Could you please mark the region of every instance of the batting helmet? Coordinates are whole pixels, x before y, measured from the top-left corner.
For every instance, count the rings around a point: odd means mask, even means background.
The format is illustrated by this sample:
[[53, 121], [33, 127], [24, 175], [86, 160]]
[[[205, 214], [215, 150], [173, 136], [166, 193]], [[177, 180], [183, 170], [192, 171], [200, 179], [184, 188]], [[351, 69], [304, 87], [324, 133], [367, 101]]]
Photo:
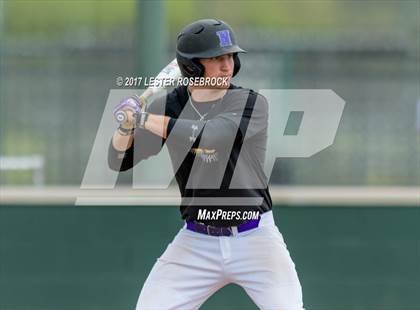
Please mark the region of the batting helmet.
[[237, 74], [240, 68], [240, 61], [237, 53], [246, 52], [237, 45], [234, 33], [231, 27], [226, 23], [220, 20], [210, 19], [203, 19], [194, 22], [188, 25], [178, 34], [176, 54], [178, 64], [182, 74], [186, 77], [201, 77], [204, 73], [204, 66], [199, 62], [199, 58], [208, 58], [217, 57], [226, 54], [233, 53], [234, 66], [233, 77]]

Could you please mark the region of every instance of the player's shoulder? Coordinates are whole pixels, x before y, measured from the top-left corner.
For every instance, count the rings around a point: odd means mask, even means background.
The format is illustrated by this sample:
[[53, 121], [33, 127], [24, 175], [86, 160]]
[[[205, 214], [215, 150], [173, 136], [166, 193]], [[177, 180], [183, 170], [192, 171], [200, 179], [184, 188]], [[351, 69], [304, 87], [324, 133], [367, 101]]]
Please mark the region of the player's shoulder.
[[231, 84], [228, 90], [230, 92], [233, 94], [240, 94], [246, 96], [249, 94], [253, 94], [257, 96], [259, 98], [266, 100], [266, 98], [261, 94], [253, 89], [239, 86], [232, 84]]
[[248, 100], [250, 95], [255, 96], [256, 96], [256, 100], [255, 101], [259, 104], [257, 105], [267, 106], [268, 104], [266, 97], [261, 94], [253, 89], [244, 87], [238, 86], [231, 84], [228, 90], [227, 97], [232, 100], [228, 100], [234, 103], [239, 104], [243, 104]]
[[189, 92], [188, 94], [187, 86], [179, 86], [175, 88], [170, 92], [168, 94], [168, 101], [169, 101], [183, 105], [185, 104], [189, 97]]
[[168, 116], [174, 117], [179, 114], [182, 110], [188, 98], [188, 93], [186, 87], [180, 86], [165, 94], [160, 96], [154, 100], [150, 105], [148, 111], [151, 113], [160, 114], [164, 114]]
[[167, 107], [171, 109], [177, 114], [181, 113], [181, 112], [189, 98], [189, 94], [186, 86], [179, 86], [175, 88], [172, 91], [167, 94]]

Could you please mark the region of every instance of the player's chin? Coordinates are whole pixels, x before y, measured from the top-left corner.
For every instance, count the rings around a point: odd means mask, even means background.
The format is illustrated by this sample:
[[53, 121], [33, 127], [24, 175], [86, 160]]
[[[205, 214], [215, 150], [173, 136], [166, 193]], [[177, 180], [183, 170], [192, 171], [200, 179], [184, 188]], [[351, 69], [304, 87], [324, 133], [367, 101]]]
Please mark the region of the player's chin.
[[230, 86], [230, 82], [228, 82], [221, 85], [218, 85], [213, 88], [217, 89], [228, 89]]
[[228, 89], [230, 86], [230, 81], [228, 81], [226, 82], [214, 85], [206, 85], [201, 87], [197, 87], [200, 88], [210, 90], [219, 90]]
[[202, 86], [199, 86], [198, 84], [198, 88], [209, 89], [228, 89], [230, 86], [231, 81], [232, 77], [230, 76], [218, 76], [216, 77], [207, 77], [206, 83]]
[[221, 82], [216, 85], [217, 88], [222, 89], [226, 89], [230, 87], [232, 77], [230, 76], [224, 76], [223, 78], [222, 76]]

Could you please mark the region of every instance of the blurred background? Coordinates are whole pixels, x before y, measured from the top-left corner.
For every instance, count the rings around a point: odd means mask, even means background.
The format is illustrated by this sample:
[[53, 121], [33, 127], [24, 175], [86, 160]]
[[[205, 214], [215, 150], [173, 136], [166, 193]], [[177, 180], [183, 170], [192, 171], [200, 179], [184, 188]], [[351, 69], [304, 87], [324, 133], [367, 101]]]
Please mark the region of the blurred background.
[[[420, 309], [420, 214], [419, 209], [420, 151], [420, 1], [140, 1], [64, 1], [0, 0], [0, 258], [0, 309], [133, 309], [139, 290], [153, 263], [182, 224], [176, 207], [101, 207], [65, 208], [74, 205], [74, 190], [80, 186], [110, 89], [115, 89], [118, 76], [153, 76], [175, 56], [176, 36], [183, 26], [199, 18], [217, 18], [227, 22], [234, 28], [239, 44], [249, 52], [241, 56], [242, 68], [234, 83], [252, 89], [331, 89], [347, 102], [334, 144], [311, 158], [281, 158], [277, 160], [271, 179], [273, 198], [276, 204], [276, 220], [285, 237], [301, 277], [306, 309]], [[237, 286], [231, 286], [214, 295], [202, 309], [255, 309], [249, 298]], [[166, 226], [163, 230], [140, 220], [153, 217]], [[120, 184], [131, 186], [131, 176], [129, 172], [121, 174]], [[295, 202], [309, 194], [300, 204]]]
[[[44, 185], [79, 185], [81, 181], [110, 89], [116, 88], [115, 79], [119, 76], [153, 76], [175, 56], [176, 36], [183, 26], [199, 18], [213, 17], [225, 20], [235, 28], [240, 43], [249, 53], [241, 56], [242, 64], [241, 72], [235, 80], [237, 84], [256, 89], [332, 89], [347, 102], [334, 145], [310, 159], [279, 159], [272, 177], [272, 182], [299, 185], [417, 185], [419, 173], [418, 143], [420, 128], [417, 109], [419, 99], [419, 1], [257, 1], [144, 1], [1, 1], [1, 50], [1, 136], [0, 148], [2, 156], [22, 156], [39, 155], [44, 161]], [[32, 172], [11, 170], [1, 172], [1, 185], [33, 184]]]

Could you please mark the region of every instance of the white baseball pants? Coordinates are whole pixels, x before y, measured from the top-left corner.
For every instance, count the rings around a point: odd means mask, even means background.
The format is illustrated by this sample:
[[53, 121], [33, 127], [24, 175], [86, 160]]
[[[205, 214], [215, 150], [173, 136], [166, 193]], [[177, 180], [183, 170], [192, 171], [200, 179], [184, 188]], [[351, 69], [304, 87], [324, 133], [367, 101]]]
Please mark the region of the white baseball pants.
[[303, 310], [301, 286], [294, 265], [282, 236], [274, 222], [272, 211], [263, 214], [257, 228], [227, 237], [218, 237], [201, 234], [182, 228], [153, 267], [142, 289], [137, 303], [136, 310], [198, 309], [211, 295], [224, 286], [230, 283], [234, 283], [244, 288], [246, 292], [257, 306], [261, 309], [274, 310]]

